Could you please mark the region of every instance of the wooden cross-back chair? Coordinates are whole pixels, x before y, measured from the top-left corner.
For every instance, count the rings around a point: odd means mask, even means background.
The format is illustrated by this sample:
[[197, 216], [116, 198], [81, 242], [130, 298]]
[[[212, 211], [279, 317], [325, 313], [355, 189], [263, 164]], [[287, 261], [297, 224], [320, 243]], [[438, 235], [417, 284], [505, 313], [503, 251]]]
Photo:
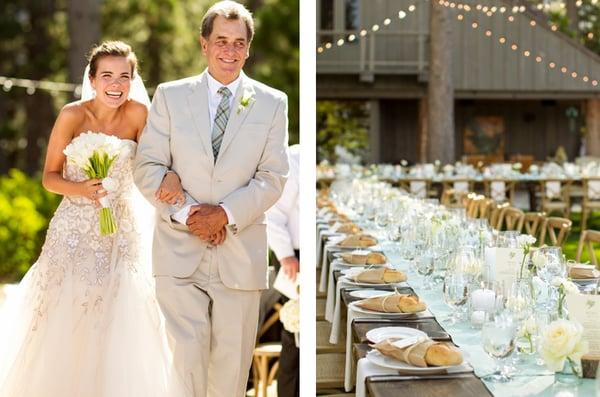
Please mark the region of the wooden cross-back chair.
[[557, 211], [561, 212], [564, 217], [568, 218], [570, 214], [570, 193], [569, 189], [572, 181], [566, 180], [553, 178], [555, 179], [545, 179], [540, 181], [541, 201], [541, 211], [545, 212], [549, 215], [553, 212]]
[[590, 215], [595, 210], [600, 210], [600, 177], [588, 177], [582, 179], [583, 190], [582, 207], [582, 213], [581, 230], [586, 230], [587, 226], [587, 222]]
[[500, 213], [498, 220], [496, 230], [508, 230], [521, 232], [523, 227], [524, 219], [524, 212], [516, 207], [505, 207]]
[[537, 245], [542, 245], [540, 240], [542, 230], [546, 219], [546, 214], [543, 212], [527, 212], [524, 216], [524, 232], [536, 238]]
[[582, 259], [583, 249], [586, 248], [588, 253], [590, 262], [598, 269], [598, 262], [595, 254], [594, 247], [594, 243], [599, 244], [600, 242], [600, 231], [592, 230], [584, 230], [581, 234], [577, 249], [576, 258], [576, 262], [581, 262]]
[[[255, 348], [253, 354], [252, 364], [253, 384], [255, 392], [255, 396], [260, 397], [267, 397], [267, 388], [272, 383], [276, 376], [279, 368], [279, 359], [282, 347], [281, 342], [259, 343]], [[274, 325], [279, 319], [279, 312], [282, 306], [279, 302], [274, 304], [271, 316], [262, 324], [257, 334], [257, 340], [268, 331], [270, 327]], [[275, 359], [273, 365], [269, 365]]]
[[546, 239], [549, 238], [549, 245], [555, 246], [562, 247], [568, 236], [571, 230], [572, 226], [572, 222], [570, 219], [558, 217], [547, 217], [545, 221], [541, 232], [540, 239], [540, 245], [546, 244]]
[[498, 223], [500, 216], [501, 212], [505, 209], [509, 207], [508, 203], [495, 203], [491, 205], [489, 212], [489, 216], [488, 220], [491, 227], [498, 230]]

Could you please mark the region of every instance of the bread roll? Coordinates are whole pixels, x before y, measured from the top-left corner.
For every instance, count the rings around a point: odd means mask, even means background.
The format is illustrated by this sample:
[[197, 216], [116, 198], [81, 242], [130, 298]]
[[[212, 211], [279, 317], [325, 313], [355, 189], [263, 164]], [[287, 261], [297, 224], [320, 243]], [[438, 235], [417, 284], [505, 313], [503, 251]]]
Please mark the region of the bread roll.
[[366, 263], [369, 264], [384, 264], [388, 261], [385, 255], [381, 253], [376, 252], [372, 252], [367, 255], [366, 259]]
[[364, 299], [360, 301], [357, 301], [356, 305], [365, 309], [375, 311], [387, 313], [415, 313], [424, 311], [427, 307], [416, 295], [400, 294], [391, 294], [393, 295], [388, 295]]
[[460, 365], [463, 361], [462, 354], [458, 348], [448, 343], [436, 342], [428, 338], [410, 346], [403, 348], [396, 347], [393, 343], [399, 340], [398, 338], [391, 338], [370, 346], [387, 356], [420, 368], [428, 367]]
[[447, 366], [458, 365], [462, 363], [463, 359], [462, 355], [459, 349], [451, 344], [443, 343], [436, 343], [428, 348], [425, 357], [427, 364], [431, 366]]
[[359, 226], [353, 223], [346, 223], [342, 225], [337, 229], [337, 232], [341, 233], [350, 234], [355, 234], [360, 232], [361, 230]]
[[345, 238], [340, 244], [340, 246], [345, 247], [367, 247], [372, 246], [377, 244], [377, 240], [371, 236], [365, 235], [352, 235]]
[[346, 252], [341, 254], [341, 256], [344, 261], [345, 262], [349, 264], [362, 265], [366, 264], [367, 256], [368, 255], [360, 254], [355, 254], [348, 252]]
[[361, 283], [379, 284], [390, 283], [397, 283], [401, 282], [406, 281], [407, 277], [403, 272], [393, 269], [381, 267], [380, 268], [372, 269], [365, 270], [361, 272], [354, 276], [354, 281]]
[[406, 274], [398, 270], [385, 268], [384, 270], [383, 279], [385, 283], [397, 283], [402, 282], [407, 280], [407, 278]]
[[372, 253], [360, 253], [346, 252], [341, 254], [342, 259], [349, 264], [361, 265], [370, 264], [386, 264], [387, 260], [384, 254], [378, 253], [370, 252]]

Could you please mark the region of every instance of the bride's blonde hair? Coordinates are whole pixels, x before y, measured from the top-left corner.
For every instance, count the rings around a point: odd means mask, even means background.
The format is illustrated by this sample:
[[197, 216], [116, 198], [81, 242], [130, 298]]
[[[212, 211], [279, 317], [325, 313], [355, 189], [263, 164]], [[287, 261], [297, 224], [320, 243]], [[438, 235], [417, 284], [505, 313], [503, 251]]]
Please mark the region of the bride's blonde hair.
[[90, 52], [88, 59], [90, 68], [89, 69], [89, 73], [90, 77], [94, 77], [96, 73], [99, 60], [104, 57], [109, 56], [118, 56], [127, 58], [127, 59], [131, 66], [132, 78], [136, 71], [138, 60], [130, 45], [127, 44], [121, 41], [105, 41], [93, 48]]

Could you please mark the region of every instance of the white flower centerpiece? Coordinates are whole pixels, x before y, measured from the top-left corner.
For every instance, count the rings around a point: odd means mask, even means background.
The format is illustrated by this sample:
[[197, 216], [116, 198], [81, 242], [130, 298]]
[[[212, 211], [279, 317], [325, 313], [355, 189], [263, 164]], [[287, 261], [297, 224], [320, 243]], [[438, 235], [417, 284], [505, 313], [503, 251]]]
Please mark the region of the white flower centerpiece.
[[[91, 179], [102, 179], [102, 185], [105, 190], [110, 193], [118, 190], [118, 181], [107, 176], [114, 161], [119, 155], [123, 148], [122, 142], [118, 137], [104, 134], [105, 133], [86, 132], [73, 139], [62, 152], [66, 155], [68, 161], [76, 165]], [[110, 235], [116, 232], [117, 227], [110, 204], [110, 200], [106, 196], [98, 200], [102, 207], [100, 210], [100, 233], [105, 236]]]
[[587, 341], [582, 340], [583, 328], [579, 323], [563, 319], [559, 319], [549, 324], [547, 328], [543, 331], [540, 349], [540, 354], [549, 370], [556, 372], [569, 372], [568, 366], [575, 377], [560, 377], [556, 379], [560, 382], [578, 383], [582, 377], [581, 358], [588, 350], [588, 346]]

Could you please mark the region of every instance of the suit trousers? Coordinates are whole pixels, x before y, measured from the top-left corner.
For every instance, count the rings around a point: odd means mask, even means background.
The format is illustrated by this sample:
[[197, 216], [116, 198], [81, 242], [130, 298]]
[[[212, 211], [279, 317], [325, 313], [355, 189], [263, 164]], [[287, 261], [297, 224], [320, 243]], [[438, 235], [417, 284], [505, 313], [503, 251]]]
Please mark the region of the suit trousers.
[[165, 317], [167, 333], [174, 356], [174, 366], [183, 379], [191, 397], [243, 397], [245, 393], [256, 337], [260, 295], [260, 290], [247, 291], [228, 288], [223, 284], [219, 275], [217, 255], [218, 246], [207, 249], [199, 266], [191, 276], [184, 278], [168, 276], [156, 276], [157, 299]]

